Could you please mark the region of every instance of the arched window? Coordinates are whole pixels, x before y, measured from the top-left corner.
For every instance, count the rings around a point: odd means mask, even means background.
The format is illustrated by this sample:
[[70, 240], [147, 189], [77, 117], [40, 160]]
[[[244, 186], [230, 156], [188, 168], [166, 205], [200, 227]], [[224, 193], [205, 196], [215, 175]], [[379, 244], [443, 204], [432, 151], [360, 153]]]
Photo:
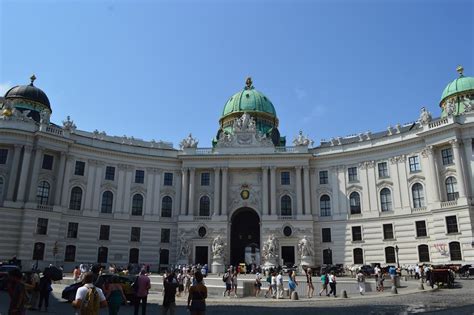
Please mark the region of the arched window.
[[331, 216], [331, 206], [330, 197], [327, 195], [322, 195], [320, 198], [320, 215], [323, 216]]
[[445, 182], [446, 186], [447, 198], [448, 201], [456, 200], [459, 196], [459, 194], [457, 190], [457, 182], [455, 178], [451, 176], [452, 177], [448, 177]]
[[281, 197], [281, 216], [291, 216], [292, 214], [292, 209], [291, 198], [287, 195], [285, 195]]
[[210, 216], [210, 200], [208, 196], [203, 196], [200, 198], [199, 207], [199, 216]]
[[44, 258], [45, 244], [41, 242], [38, 242], [34, 244], [33, 252], [33, 256], [32, 259], [35, 260], [43, 260]]
[[129, 252], [129, 263], [136, 264], [138, 264], [139, 260], [139, 249], [137, 248], [131, 248]]
[[76, 247], [77, 246], [71, 245], [67, 245], [65, 251], [65, 257], [64, 261], [67, 262], [73, 262], [75, 261]]
[[113, 193], [110, 191], [105, 191], [104, 193], [103, 191], [102, 197], [101, 212], [104, 213], [112, 213], [113, 201]]
[[143, 196], [140, 194], [135, 194], [132, 199], [132, 215], [137, 216], [141, 216], [143, 212]]
[[171, 217], [172, 213], [172, 199], [170, 196], [166, 196], [162, 198], [162, 203], [161, 216], [164, 217]]
[[82, 190], [81, 188], [76, 186], [71, 190], [71, 194], [70, 199], [69, 209], [74, 210], [81, 210], [82, 194]]
[[385, 248], [385, 257], [386, 263], [396, 263], [395, 248], [391, 246]]
[[449, 245], [449, 249], [451, 261], [458, 261], [462, 260], [462, 256], [460, 244], [459, 242], [450, 242]]
[[391, 211], [392, 209], [391, 191], [387, 188], [383, 188], [380, 192], [381, 208], [382, 211]]
[[363, 252], [362, 248], [356, 248], [353, 250], [353, 254], [354, 264], [363, 264]]
[[97, 262], [100, 263], [107, 263], [108, 255], [108, 248], [106, 247], [99, 247], [98, 250], [98, 255]]
[[350, 195], [350, 208], [351, 214], [359, 214], [361, 213], [360, 198], [360, 197], [359, 193], [355, 192], [352, 192]]
[[45, 181], [41, 181], [37, 188], [37, 196], [36, 194], [37, 203], [42, 205], [46, 205], [48, 204], [50, 189], [50, 185], [49, 183]]
[[419, 245], [418, 248], [419, 262], [429, 262], [430, 260], [429, 248], [428, 245], [422, 244], [423, 245]]
[[423, 186], [419, 183], [415, 183], [412, 187], [413, 207], [416, 208], [424, 207], [425, 205], [424, 197]]

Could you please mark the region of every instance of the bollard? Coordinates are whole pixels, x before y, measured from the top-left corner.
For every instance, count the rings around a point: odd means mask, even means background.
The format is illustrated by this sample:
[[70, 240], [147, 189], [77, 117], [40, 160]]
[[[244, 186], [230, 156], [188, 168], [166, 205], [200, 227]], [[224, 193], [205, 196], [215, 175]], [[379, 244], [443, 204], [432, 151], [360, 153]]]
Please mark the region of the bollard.
[[342, 293], [342, 298], [348, 298], [346, 290], [343, 290]]
[[298, 293], [295, 291], [294, 290], [291, 294], [291, 300], [299, 300]]
[[397, 288], [394, 284], [391, 288], [391, 293], [394, 294], [398, 294]]

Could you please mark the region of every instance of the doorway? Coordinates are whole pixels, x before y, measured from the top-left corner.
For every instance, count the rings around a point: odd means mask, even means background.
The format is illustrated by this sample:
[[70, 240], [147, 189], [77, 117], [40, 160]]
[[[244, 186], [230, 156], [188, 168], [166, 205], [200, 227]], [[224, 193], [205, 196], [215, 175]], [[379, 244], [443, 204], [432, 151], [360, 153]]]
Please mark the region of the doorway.
[[196, 246], [195, 251], [195, 263], [201, 265], [208, 264], [208, 246]]
[[[252, 208], [241, 208], [234, 213], [231, 220], [231, 227], [230, 250], [231, 248], [230, 261], [231, 265], [236, 266], [241, 263], [252, 263], [260, 264], [260, 257], [259, 253], [260, 243], [260, 219], [257, 213]], [[246, 262], [246, 257], [250, 261]]]
[[283, 264], [283, 265], [288, 266], [293, 266], [295, 263], [295, 247], [293, 246], [282, 246], [281, 249]]

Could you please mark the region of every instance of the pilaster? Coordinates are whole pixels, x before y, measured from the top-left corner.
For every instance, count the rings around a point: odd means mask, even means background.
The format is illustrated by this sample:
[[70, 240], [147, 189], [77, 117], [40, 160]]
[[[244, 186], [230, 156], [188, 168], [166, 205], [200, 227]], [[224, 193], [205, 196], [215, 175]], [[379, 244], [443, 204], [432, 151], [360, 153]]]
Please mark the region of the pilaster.
[[13, 155], [12, 160], [12, 167], [10, 171], [8, 183], [8, 188], [6, 198], [6, 200], [13, 201], [14, 197], [15, 187], [17, 182], [18, 176], [18, 171], [20, 158], [22, 147], [21, 145], [15, 144], [14, 147]]
[[17, 201], [23, 202], [25, 201], [25, 197], [27, 181], [29, 176], [29, 170], [31, 159], [32, 146], [26, 145], [24, 147], [22, 166], [21, 164], [20, 177], [19, 184], [18, 186]]

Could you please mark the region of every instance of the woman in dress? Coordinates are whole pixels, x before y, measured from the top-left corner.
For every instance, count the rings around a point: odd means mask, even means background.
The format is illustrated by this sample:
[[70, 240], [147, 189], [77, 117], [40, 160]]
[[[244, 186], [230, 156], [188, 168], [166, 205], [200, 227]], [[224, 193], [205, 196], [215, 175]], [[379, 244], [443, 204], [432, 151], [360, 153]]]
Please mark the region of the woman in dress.
[[295, 271], [290, 271], [289, 273], [289, 277], [288, 282], [290, 298], [292, 293], [293, 292], [295, 291], [298, 284], [296, 280], [296, 275]]
[[189, 290], [187, 306], [190, 311], [191, 315], [205, 315], [206, 307], [205, 299], [207, 298], [207, 289], [203, 282], [203, 276], [200, 271], [196, 271], [194, 275], [197, 284], [192, 286]]
[[308, 290], [307, 294], [308, 298], [312, 298], [314, 291], [314, 286], [312, 282], [312, 272], [311, 268], [307, 268], [305, 272], [306, 272], [306, 277]]

